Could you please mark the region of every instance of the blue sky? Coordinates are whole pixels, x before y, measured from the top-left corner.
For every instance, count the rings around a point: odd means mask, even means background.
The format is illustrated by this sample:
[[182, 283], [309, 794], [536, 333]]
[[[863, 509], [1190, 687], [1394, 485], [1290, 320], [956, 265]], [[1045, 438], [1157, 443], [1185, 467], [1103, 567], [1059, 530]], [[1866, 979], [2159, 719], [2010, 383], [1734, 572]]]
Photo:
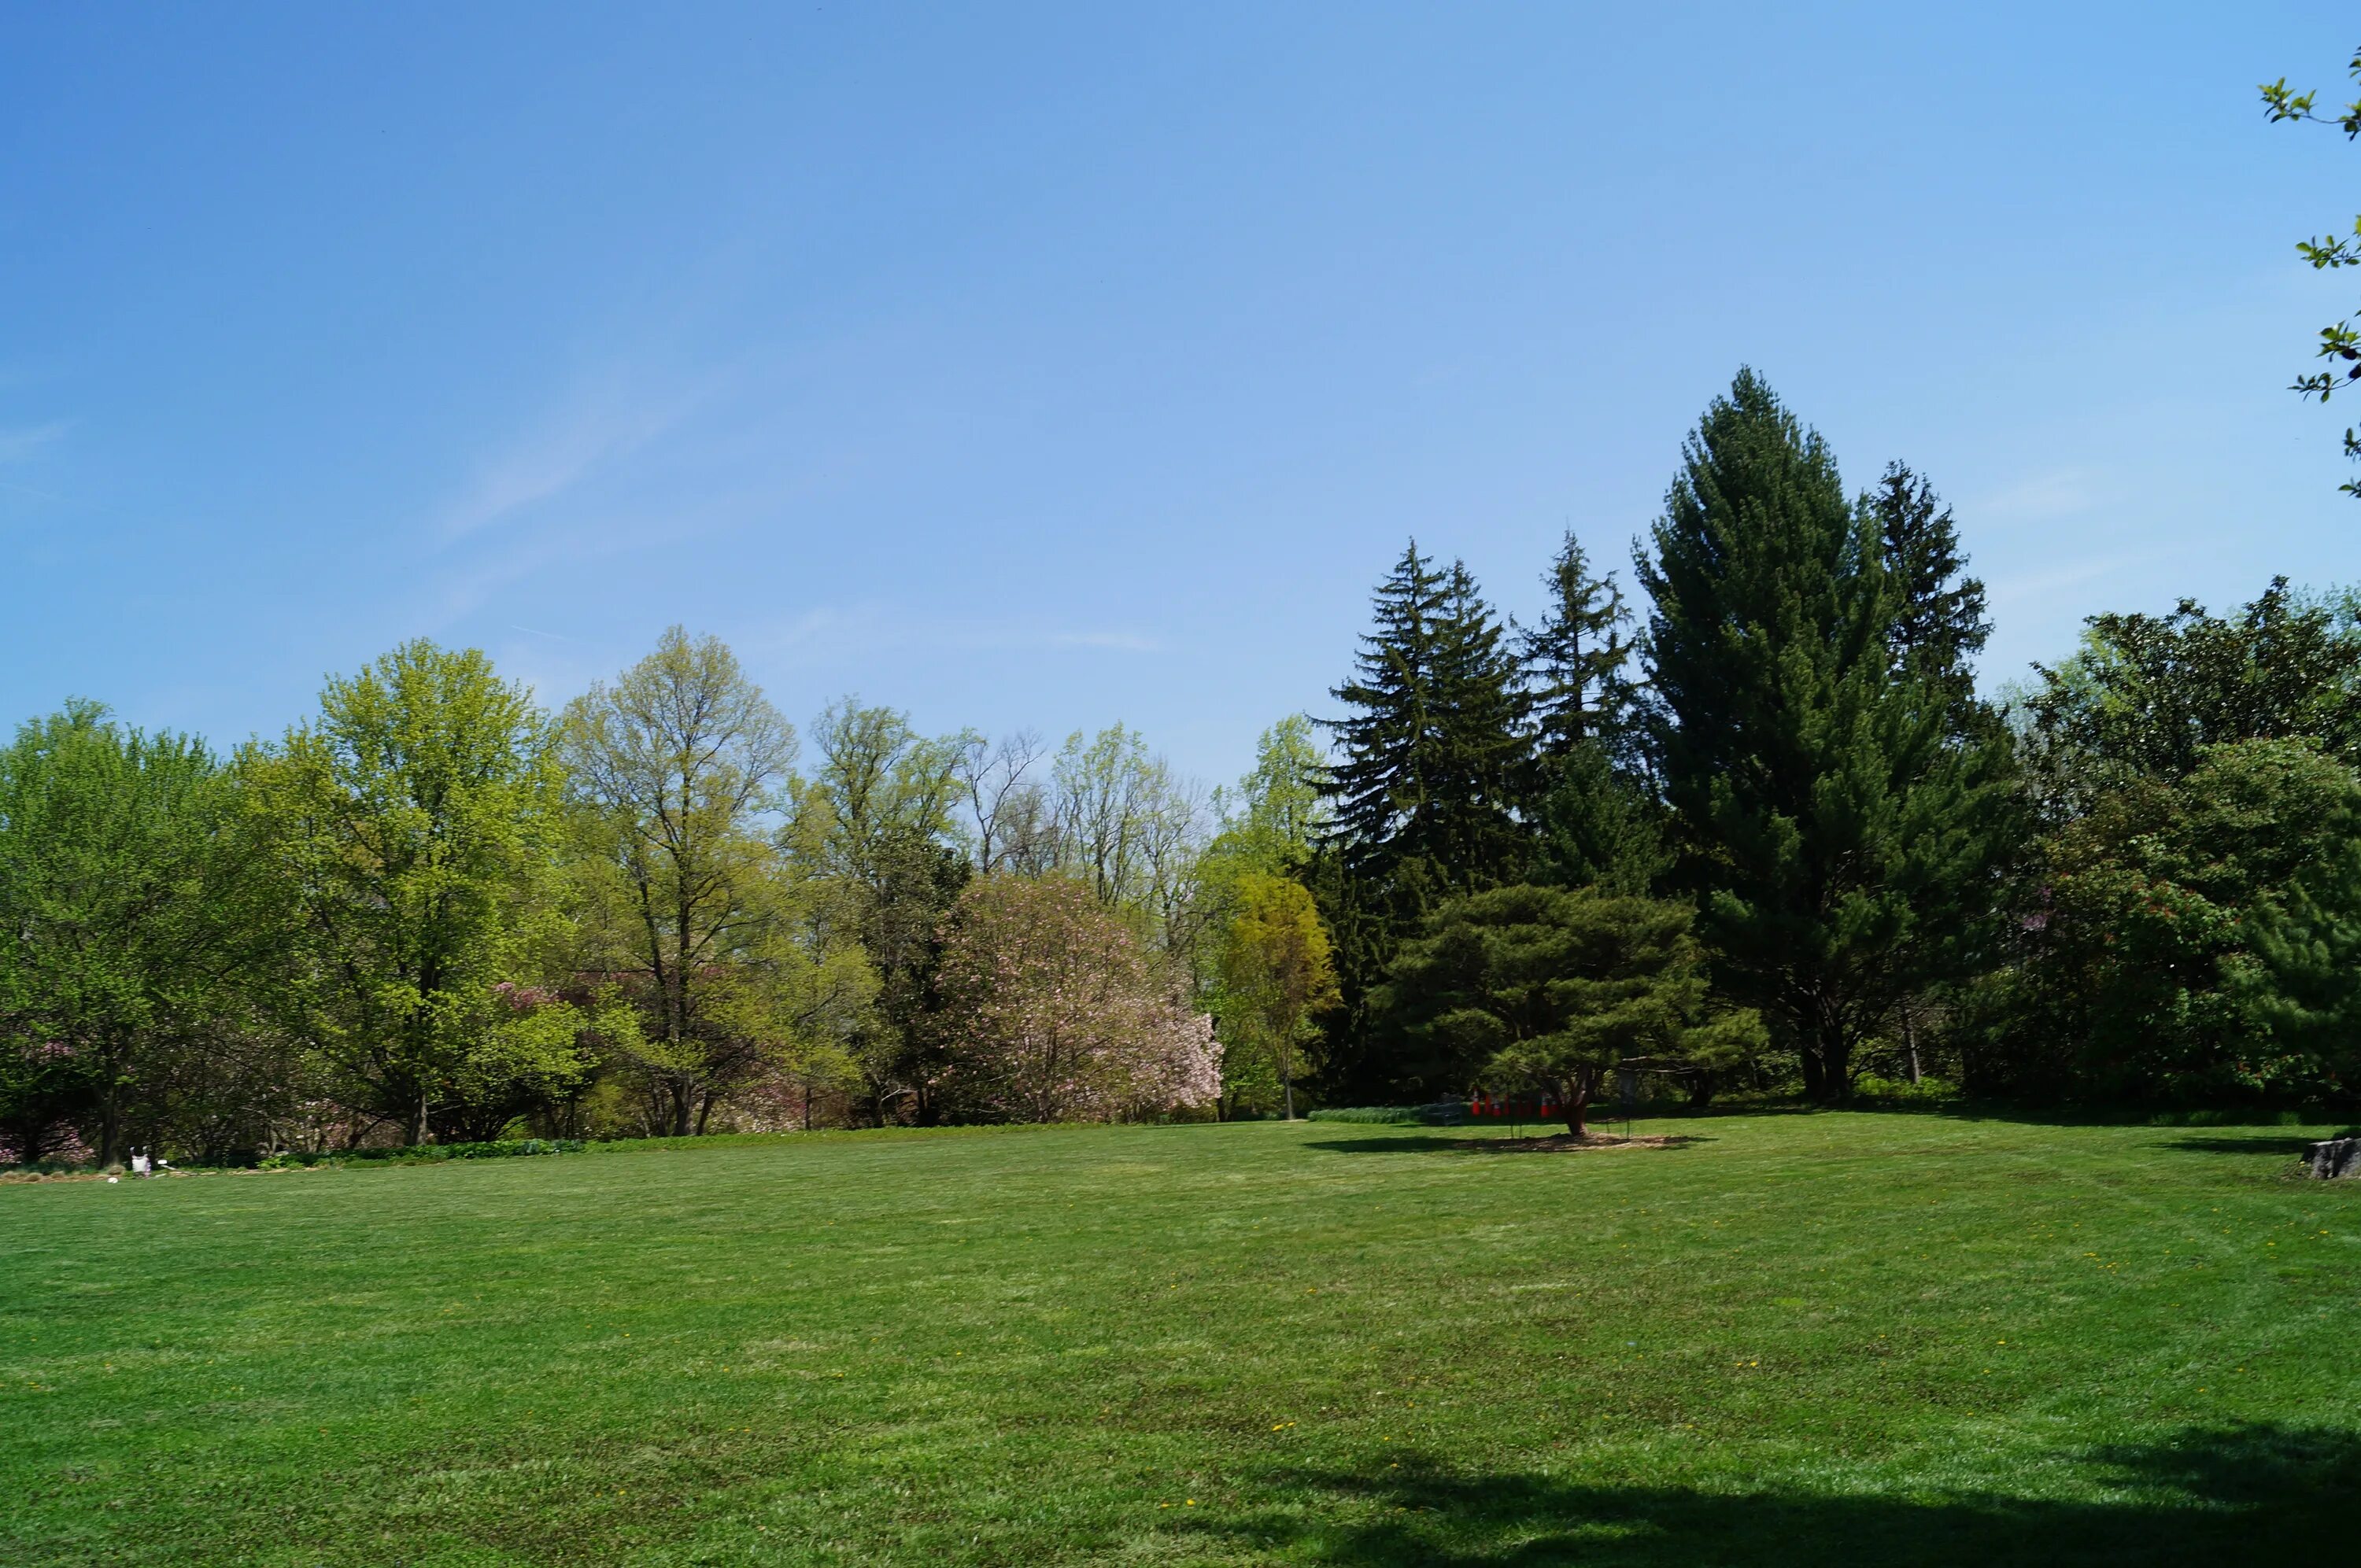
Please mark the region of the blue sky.
[[2312, 584], [2361, 579], [2361, 504], [2337, 495], [2346, 407], [2310, 408], [2284, 390], [2348, 283], [2302, 268], [2291, 245], [2361, 210], [2361, 148], [2261, 121], [2254, 83], [2279, 75], [2335, 90], [2361, 23], [2330, 5], [1977, 6], [582, 7], [10, 7], [0, 90], [0, 717], [23, 718], [76, 694], [227, 743], [306, 712], [321, 681], [412, 635], [481, 646], [555, 704], [641, 654], [669, 622], [721, 634], [797, 722], [845, 691], [904, 707], [927, 729], [1137, 726], [1185, 769], [1219, 780], [1243, 769], [1257, 729], [1291, 709], [1327, 713], [1379, 577], [1408, 537], [1468, 562], [1504, 608], [1531, 613], [1550, 547], [1566, 526], [1613, 560], [1656, 513], [1686, 430], [1744, 361], [1829, 438], [1856, 488], [1902, 456], [1953, 501], [1997, 619], [1988, 681], [2067, 651], [2086, 613], [2247, 598], [2276, 571]]

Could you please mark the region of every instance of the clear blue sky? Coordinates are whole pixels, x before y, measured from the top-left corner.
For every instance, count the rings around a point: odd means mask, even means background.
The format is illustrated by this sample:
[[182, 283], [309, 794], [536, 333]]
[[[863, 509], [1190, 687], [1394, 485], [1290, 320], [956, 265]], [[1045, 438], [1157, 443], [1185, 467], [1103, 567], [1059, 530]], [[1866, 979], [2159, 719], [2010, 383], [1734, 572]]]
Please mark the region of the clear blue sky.
[[77, 693], [227, 743], [308, 710], [321, 681], [412, 635], [482, 646], [554, 704], [638, 656], [671, 621], [724, 636], [797, 722], [843, 691], [906, 707], [927, 729], [1137, 725], [1185, 768], [1218, 779], [1241, 770], [1258, 728], [1290, 709], [1326, 713], [1378, 579], [1412, 532], [1521, 611], [1565, 526], [1612, 559], [1652, 518], [1697, 413], [1749, 361], [1831, 441], [1856, 488], [1902, 456], [1954, 501], [1998, 620], [1987, 680], [2067, 651], [2085, 613], [2248, 598], [2274, 571], [2313, 584], [2361, 578], [2361, 504], [2336, 495], [2347, 409], [2306, 407], [2282, 389], [2348, 291], [2291, 249], [2361, 209], [2361, 147], [2261, 121], [2254, 83], [2279, 75], [2336, 90], [2361, 17], [2329, 5], [2059, 5], [2031, 6], [766, 6], [347, 8], [10, 6], [0, 78], [0, 716], [18, 719]]

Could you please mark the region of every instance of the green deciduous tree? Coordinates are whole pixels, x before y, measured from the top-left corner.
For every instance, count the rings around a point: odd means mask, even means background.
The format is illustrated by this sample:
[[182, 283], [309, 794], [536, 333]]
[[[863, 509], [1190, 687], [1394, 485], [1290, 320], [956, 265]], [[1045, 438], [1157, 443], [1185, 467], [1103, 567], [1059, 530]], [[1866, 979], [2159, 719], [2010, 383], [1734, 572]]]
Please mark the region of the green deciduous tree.
[[702, 1130], [714, 1107], [742, 1086], [807, 1053], [840, 1049], [874, 998], [874, 978], [852, 932], [819, 919], [773, 844], [794, 756], [795, 735], [724, 644], [675, 629], [612, 685], [598, 683], [566, 708], [564, 747], [577, 799], [577, 896], [584, 946], [578, 966], [635, 1004], [638, 1029], [610, 1042], [616, 1056], [643, 1087], [655, 1125], [676, 1135]]
[[[196, 740], [169, 733], [148, 734], [115, 724], [96, 704], [76, 703], [24, 727], [0, 755], [0, 1112], [23, 1158], [37, 1159], [68, 1118], [85, 1112], [100, 1161], [117, 1162], [130, 1138], [155, 1141], [176, 1093], [230, 1066], [259, 1030], [249, 1007], [253, 964], [283, 935], [284, 922], [230, 775]], [[240, 1081], [257, 1095], [241, 1105], [208, 1107], [255, 1138], [275, 1088]]]
[[1217, 790], [1213, 800], [1222, 828], [1209, 851], [1209, 860], [1240, 870], [1291, 874], [1302, 871], [1330, 824], [1329, 806], [1322, 792], [1327, 761], [1310, 718], [1291, 714], [1264, 729], [1258, 737], [1253, 768], [1235, 786]]
[[2023, 960], [2000, 981], [2010, 993], [2012, 1034], [1979, 1069], [1993, 1088], [2071, 1093], [2115, 1101], [2290, 1098], [2321, 1091], [2323, 1038], [2339, 1006], [2340, 986], [2323, 969], [2353, 917], [2344, 877], [2352, 855], [2347, 833], [2361, 797], [2353, 772], [2306, 740], [2263, 740], [2207, 747], [2182, 778], [2127, 778], [2082, 815], [2045, 837], [2031, 869]]
[[2236, 974], [2266, 1048], [2244, 1050], [2235, 1063], [2247, 1082], [2283, 1098], [2324, 1101], [2348, 1109], [2361, 1102], [2361, 787], [2346, 787], [2334, 808], [2301, 824], [2312, 852], [2277, 891], [2277, 896], [2259, 901], [2246, 926], [2253, 960]]
[[791, 853], [819, 876], [813, 896], [832, 902], [875, 970], [875, 1000], [851, 1040], [851, 1062], [859, 1069], [872, 1115], [882, 1121], [900, 1109], [923, 1124], [938, 1117], [932, 1090], [940, 1071], [924, 1020], [939, 952], [939, 932], [971, 872], [953, 824], [963, 760], [972, 754], [972, 737], [928, 740], [917, 734], [903, 714], [847, 697], [822, 715], [812, 735], [820, 763], [814, 777], [798, 784], [785, 841]]
[[2361, 762], [2361, 627], [2349, 602], [2310, 599], [2292, 592], [2282, 576], [2231, 620], [2211, 615], [2193, 599], [2183, 599], [2170, 615], [2104, 614], [2089, 618], [2080, 652], [2057, 667], [2037, 667], [2041, 684], [2026, 701], [2026, 715], [2045, 813], [2053, 821], [2070, 817], [2127, 780], [2185, 778], [2210, 747], [2249, 740], [2305, 738], [2342, 762]]
[[1977, 914], [2005, 840], [2002, 760], [1993, 750], [1950, 744], [1952, 706], [1945, 687], [1914, 676], [1894, 653], [1894, 629], [1904, 605], [1887, 569], [1874, 510], [1848, 503], [1833, 456], [1749, 370], [1709, 409], [1690, 441], [1639, 574], [1653, 602], [1644, 649], [1656, 713], [1652, 731], [1679, 855], [1676, 880], [1695, 894], [1719, 980], [1800, 1051], [1807, 1092], [1833, 1100], [1848, 1092], [1854, 1047], [1958, 949], [1949, 938]]
[[444, 1124], [476, 1124], [471, 1107], [505, 1121], [519, 1106], [563, 1089], [586, 1065], [573, 1040], [517, 1031], [514, 1008], [499, 988], [528, 968], [555, 864], [563, 787], [551, 729], [522, 686], [500, 680], [484, 654], [416, 641], [390, 652], [357, 674], [328, 682], [318, 718], [246, 765], [251, 798], [276, 845], [291, 906], [300, 912], [289, 992], [299, 1025], [327, 1065], [335, 1094], [357, 1115], [397, 1124], [407, 1141], [424, 1142]]
[[1314, 1018], [1339, 1002], [1330, 943], [1310, 893], [1298, 882], [1265, 870], [1246, 872], [1231, 888], [1232, 905], [1223, 927], [1218, 958], [1217, 1015], [1224, 1026], [1225, 1088], [1273, 1077], [1285, 1119], [1294, 1119], [1294, 1079], [1301, 1052], [1315, 1037]]
[[1204, 848], [1205, 809], [1200, 788], [1176, 773], [1163, 758], [1149, 751], [1144, 737], [1118, 723], [1090, 738], [1076, 730], [1052, 762], [1050, 800], [1058, 870], [1084, 881], [1106, 906], [1135, 916], [1165, 951], [1185, 956], [1198, 934], [1194, 919], [1197, 864]]

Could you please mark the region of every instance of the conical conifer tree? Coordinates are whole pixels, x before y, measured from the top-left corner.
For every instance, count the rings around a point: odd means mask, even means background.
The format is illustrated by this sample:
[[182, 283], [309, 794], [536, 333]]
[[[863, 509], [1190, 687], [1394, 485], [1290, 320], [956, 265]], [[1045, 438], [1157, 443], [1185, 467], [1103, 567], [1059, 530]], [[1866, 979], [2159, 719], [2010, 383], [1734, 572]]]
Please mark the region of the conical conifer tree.
[[1613, 577], [1596, 576], [1576, 534], [1568, 532], [1543, 580], [1549, 598], [1540, 625], [1521, 630], [1518, 652], [1524, 664], [1535, 727], [1536, 751], [1545, 769], [1585, 742], [1600, 742], [1613, 751], [1623, 736], [1631, 699], [1630, 614]]
[[1371, 1037], [1364, 1003], [1384, 975], [1397, 947], [1433, 906], [1448, 897], [1516, 880], [1523, 872], [1529, 835], [1516, 810], [1531, 752], [1517, 662], [1506, 643], [1506, 632], [1463, 565], [1440, 569], [1412, 543], [1374, 596], [1374, 629], [1363, 638], [1354, 677], [1332, 692], [1348, 711], [1332, 723], [1337, 757], [1326, 782], [1334, 804], [1333, 828], [1310, 878], [1336, 943], [1336, 959], [1345, 1006], [1331, 1017], [1336, 1076], [1360, 1093], [1398, 1089], [1384, 1043]]
[[1964, 919], [1990, 880], [2003, 806], [1994, 773], [1947, 740], [1948, 704], [1901, 667], [1892, 640], [1902, 605], [1871, 510], [1849, 505], [1833, 456], [1817, 434], [1805, 432], [1759, 378], [1745, 370], [1693, 433], [1639, 576], [1653, 602], [1644, 652], [1655, 707], [1653, 737], [1679, 855], [1677, 876], [1700, 901], [1701, 930], [1718, 952], [1718, 978], [1800, 1052], [1807, 1093], [1832, 1100], [1848, 1092], [1853, 1049], [1950, 948], [1932, 938], [1934, 927]]
[[1930, 484], [1902, 463], [1890, 464], [1877, 486], [1858, 502], [1877, 530], [1886, 571], [1896, 603], [1887, 640], [1895, 663], [1910, 676], [1937, 685], [1954, 707], [1954, 729], [1963, 734], [1978, 727], [1972, 666], [1991, 631], [1982, 582], [1967, 575], [1952, 512], [1935, 494]]
[[1508, 643], [1507, 629], [1483, 598], [1465, 564], [1455, 562], [1446, 577], [1437, 649], [1439, 740], [1444, 769], [1435, 810], [1445, 883], [1457, 893], [1475, 891], [1519, 877], [1528, 858], [1528, 832], [1518, 817], [1532, 750], [1521, 663]]
[[1383, 902], [1413, 917], [1436, 893], [1477, 890], [1516, 875], [1524, 839], [1515, 817], [1519, 771], [1527, 753], [1515, 661], [1505, 648], [1503, 630], [1462, 564], [1439, 571], [1413, 543], [1374, 598], [1375, 629], [1364, 638], [1355, 677], [1331, 693], [1352, 711], [1332, 723], [1340, 759], [1331, 771], [1329, 790], [1334, 801], [1334, 832], [1347, 872], [1360, 881], [1387, 884], [1394, 894]]

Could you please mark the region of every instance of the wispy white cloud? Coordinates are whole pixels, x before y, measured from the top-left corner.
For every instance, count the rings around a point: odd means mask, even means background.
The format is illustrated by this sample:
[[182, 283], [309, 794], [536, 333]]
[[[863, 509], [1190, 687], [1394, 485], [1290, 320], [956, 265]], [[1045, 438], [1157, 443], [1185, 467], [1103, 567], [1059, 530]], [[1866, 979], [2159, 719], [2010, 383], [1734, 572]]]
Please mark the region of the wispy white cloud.
[[2032, 476], [1962, 506], [1960, 510], [1980, 522], [2046, 521], [2086, 513], [2097, 506], [2105, 492], [2097, 477], [2087, 469], [2067, 468]]
[[868, 602], [813, 607], [759, 633], [749, 644], [750, 649], [784, 654], [818, 647], [831, 655], [881, 649], [913, 650], [931, 649], [950, 652], [1010, 652], [1085, 649], [1155, 655], [1170, 651], [1162, 640], [1137, 630], [1064, 628], [1000, 620], [958, 620], [920, 615], [902, 607]]
[[2186, 546], [2168, 546], [2123, 551], [2057, 565], [2045, 569], [1993, 578], [1987, 586], [1989, 597], [1997, 605], [2038, 599], [2174, 555], [2188, 554]]
[[481, 465], [465, 490], [437, 519], [437, 532], [445, 541], [455, 541], [519, 516], [566, 493], [683, 423], [704, 398], [701, 389], [652, 393], [616, 375], [580, 389], [560, 411]]
[[66, 422], [58, 421], [38, 424], [0, 428], [0, 464], [12, 464], [26, 461], [64, 436], [68, 428]]
[[1049, 633], [1046, 640], [1048, 646], [1087, 648], [1142, 653], [1160, 653], [1167, 651], [1165, 644], [1155, 638], [1134, 632], [1115, 630], [1058, 632]]
[[569, 561], [597, 561], [641, 548], [645, 540], [637, 530], [611, 529], [575, 528], [560, 532], [542, 532], [511, 543], [496, 551], [479, 555], [462, 567], [441, 576], [428, 620], [440, 628], [519, 590], [551, 569]]

